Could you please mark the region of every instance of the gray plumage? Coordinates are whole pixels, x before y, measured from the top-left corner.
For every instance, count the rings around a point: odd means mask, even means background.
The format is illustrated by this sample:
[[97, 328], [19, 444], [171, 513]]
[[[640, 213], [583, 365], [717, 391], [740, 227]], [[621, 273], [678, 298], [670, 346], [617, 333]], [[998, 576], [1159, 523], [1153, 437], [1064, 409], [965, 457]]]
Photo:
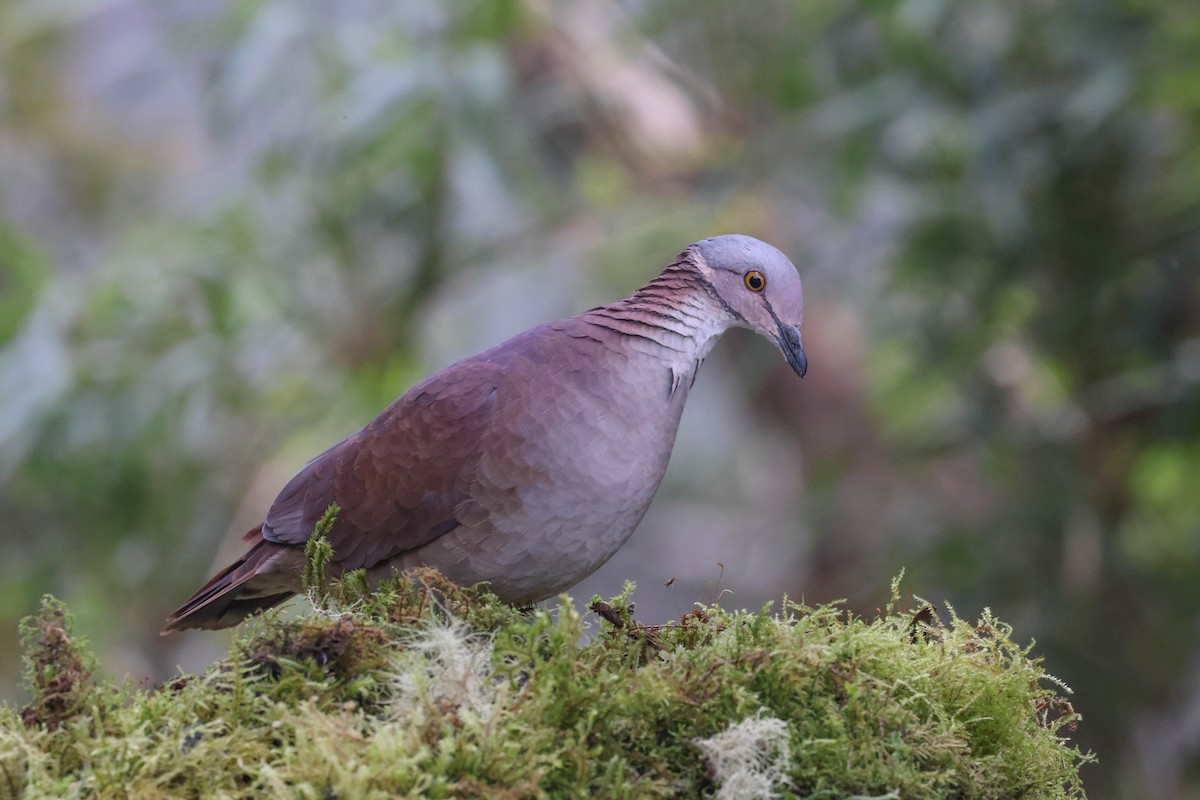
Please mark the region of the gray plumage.
[[655, 279], [623, 300], [531, 329], [487, 351], [451, 365], [409, 390], [364, 428], [311, 461], [284, 488], [260, 525], [245, 536], [253, 545], [243, 558], [216, 576], [170, 617], [163, 633], [178, 629], [227, 627], [254, 611], [278, 604], [300, 590], [304, 545], [325, 508], [336, 501], [342, 509], [330, 534], [335, 571], [365, 568], [374, 581], [405, 568], [429, 564], [463, 585], [486, 580], [503, 600], [527, 604], [552, 596], [583, 579], [611, 557], [641, 521], [665, 473], [685, 402], [699, 367], [723, 331], [735, 326], [749, 327], [771, 338], [801, 377], [808, 367], [799, 335], [804, 295], [796, 269], [780, 251], [749, 236], [727, 235], [693, 243]]

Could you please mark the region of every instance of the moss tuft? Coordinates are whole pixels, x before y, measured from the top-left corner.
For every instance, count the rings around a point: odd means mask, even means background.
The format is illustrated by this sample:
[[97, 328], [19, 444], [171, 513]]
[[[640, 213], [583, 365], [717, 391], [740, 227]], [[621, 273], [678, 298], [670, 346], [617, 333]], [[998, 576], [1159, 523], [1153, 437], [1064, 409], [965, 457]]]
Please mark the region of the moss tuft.
[[326, 598], [328, 581], [327, 568], [334, 555], [334, 550], [328, 539], [340, 510], [338, 503], [333, 503], [328, 506], [305, 545], [305, 566], [302, 576], [302, 585], [306, 593], [319, 605], [323, 604]]
[[744, 796], [958, 798], [1081, 798], [1078, 769], [1090, 760], [1063, 738], [1079, 718], [1065, 698], [1067, 692], [992, 614], [970, 624], [950, 612], [946, 623], [924, 604], [903, 613], [894, 606], [874, 620], [859, 619], [836, 605], [809, 607], [785, 602], [780, 612], [698, 608], [670, 625], [639, 625], [629, 595], [594, 603], [602, 629], [589, 639], [583, 618], [566, 599], [555, 611], [512, 609], [481, 587], [461, 589], [430, 569], [401, 575], [370, 593], [354, 573], [326, 583], [320, 608], [291, 622], [271, 613], [242, 628], [227, 660], [149, 691], [94, 680], [88, 651], [71, 636], [69, 615], [53, 600], [23, 626], [32, 702], [22, 713], [0, 707], [0, 799], [71, 795], [95, 797], [606, 797]]
[[21, 710], [21, 716], [25, 724], [54, 730], [75, 715], [86, 699], [94, 664], [86, 643], [75, 639], [72, 632], [73, 619], [61, 602], [50, 596], [44, 596], [38, 614], [21, 621], [20, 636], [24, 665], [24, 684], [32, 695], [32, 703]]
[[387, 652], [391, 644], [388, 634], [380, 627], [358, 619], [348, 613], [332, 618], [319, 617], [266, 626], [258, 635], [236, 642], [237, 654], [234, 661], [244, 665], [248, 675], [261, 675], [285, 689], [275, 692], [285, 697], [290, 681], [305, 685], [310, 682], [327, 686], [336, 693], [346, 691], [363, 700], [370, 694], [374, 676], [388, 665]]

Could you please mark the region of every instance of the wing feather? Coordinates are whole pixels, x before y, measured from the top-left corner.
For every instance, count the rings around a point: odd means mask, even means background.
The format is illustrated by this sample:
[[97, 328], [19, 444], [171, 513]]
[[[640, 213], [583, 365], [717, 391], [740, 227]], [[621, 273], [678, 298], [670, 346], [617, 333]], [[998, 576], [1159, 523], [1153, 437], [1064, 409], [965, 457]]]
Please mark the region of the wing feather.
[[262, 538], [279, 544], [304, 545], [327, 507], [336, 501], [341, 509], [329, 537], [336, 563], [344, 569], [368, 568], [426, 544], [463, 523], [454, 513], [469, 497], [481, 455], [481, 442], [497, 411], [497, 392], [505, 376], [502, 367], [479, 358], [448, 367], [403, 395], [370, 424], [308, 463], [282, 490], [268, 512]]

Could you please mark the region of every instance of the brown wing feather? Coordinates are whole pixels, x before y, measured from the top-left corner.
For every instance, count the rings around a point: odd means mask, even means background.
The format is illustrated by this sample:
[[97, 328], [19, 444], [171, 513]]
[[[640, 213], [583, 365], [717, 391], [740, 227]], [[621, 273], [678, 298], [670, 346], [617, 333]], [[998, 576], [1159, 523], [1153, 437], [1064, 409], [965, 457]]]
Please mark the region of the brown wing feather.
[[342, 508], [329, 535], [336, 564], [346, 570], [374, 566], [405, 551], [418, 548], [459, 525], [454, 511], [468, 496], [480, 455], [480, 442], [494, 414], [496, 393], [504, 374], [501, 367], [477, 357], [448, 367], [400, 397], [369, 425], [313, 460], [285, 486], [269, 511], [263, 529], [263, 539], [281, 544], [304, 545], [327, 507], [334, 501]]
[[[404, 394], [366, 427], [309, 462], [282, 490], [268, 512], [265, 523], [244, 537], [254, 545], [243, 558], [221, 572], [169, 617], [164, 633], [182, 629], [227, 627], [258, 610], [280, 604], [298, 590], [301, 550], [329, 505], [335, 502], [342, 508], [329, 535], [336, 565], [346, 570], [373, 566], [430, 542], [462, 524], [477, 524], [487, 517], [491, 505], [475, 497], [484, 437], [496, 416], [499, 394], [513, 354], [520, 351], [520, 341], [542, 337], [542, 329], [534, 329], [482, 354], [450, 366]], [[516, 437], [508, 443], [516, 448]]]

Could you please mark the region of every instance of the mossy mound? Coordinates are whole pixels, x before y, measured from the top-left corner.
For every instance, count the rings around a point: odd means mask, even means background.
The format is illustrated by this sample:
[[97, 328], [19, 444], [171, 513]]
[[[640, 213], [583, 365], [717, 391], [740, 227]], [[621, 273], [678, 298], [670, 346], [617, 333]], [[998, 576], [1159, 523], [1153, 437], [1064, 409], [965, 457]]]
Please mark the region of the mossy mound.
[[1082, 797], [1077, 771], [1088, 759], [1059, 735], [1077, 719], [1058, 685], [990, 614], [973, 625], [955, 618], [943, 625], [929, 609], [862, 620], [833, 605], [814, 608], [785, 603], [780, 613], [696, 609], [669, 626], [636, 625], [626, 596], [592, 606], [603, 622], [589, 641], [582, 616], [566, 600], [556, 611], [517, 611], [479, 589], [458, 589], [431, 571], [407, 575], [369, 595], [352, 577], [333, 587], [323, 609], [295, 622], [272, 615], [245, 627], [228, 660], [150, 691], [98, 681], [86, 648], [71, 636], [69, 614], [52, 599], [23, 628], [31, 702], [24, 710], [0, 708], [0, 799], [54, 797], [566, 797], [1037, 798]]

